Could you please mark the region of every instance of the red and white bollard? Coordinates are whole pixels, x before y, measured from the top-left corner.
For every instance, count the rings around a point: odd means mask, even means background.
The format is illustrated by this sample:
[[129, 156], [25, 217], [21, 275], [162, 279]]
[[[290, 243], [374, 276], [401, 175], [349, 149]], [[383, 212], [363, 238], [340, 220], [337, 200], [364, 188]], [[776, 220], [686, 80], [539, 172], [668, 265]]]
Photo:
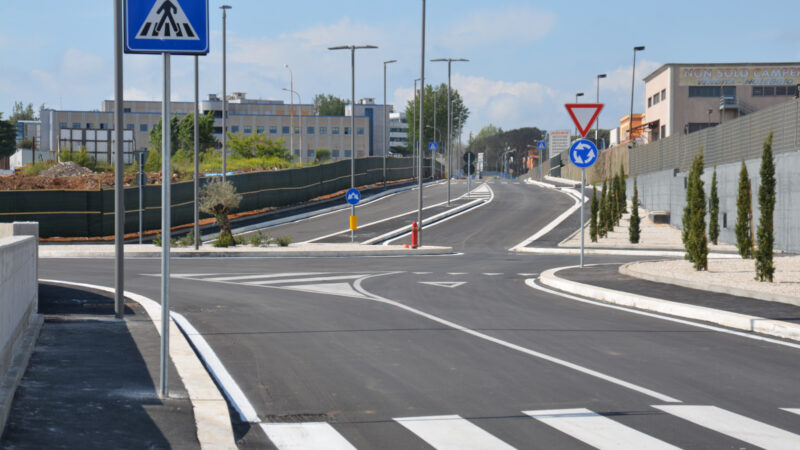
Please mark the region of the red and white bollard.
[[411, 247], [414, 249], [418, 248], [418, 234], [419, 228], [416, 221], [415, 220], [412, 224], [411, 241]]

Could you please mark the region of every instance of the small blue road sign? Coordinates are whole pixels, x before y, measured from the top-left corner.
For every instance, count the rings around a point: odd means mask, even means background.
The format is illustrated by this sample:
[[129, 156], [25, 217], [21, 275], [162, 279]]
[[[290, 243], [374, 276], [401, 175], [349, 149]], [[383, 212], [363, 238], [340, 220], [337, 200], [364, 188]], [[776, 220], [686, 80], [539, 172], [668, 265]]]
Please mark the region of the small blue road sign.
[[438, 147], [436, 142], [430, 142], [429, 145], [429, 150], [432, 151], [437, 151]]
[[546, 142], [542, 140], [537, 142], [537, 146], [538, 150], [545, 150], [546, 148]]
[[582, 168], [590, 167], [597, 161], [598, 153], [597, 148], [593, 142], [585, 139], [578, 139], [571, 145], [569, 152], [570, 159], [575, 166]]
[[209, 50], [209, 21], [208, 0], [125, 0], [125, 53], [134, 53], [207, 54]]
[[352, 188], [347, 191], [346, 196], [346, 202], [352, 205], [355, 205], [360, 202], [361, 198], [361, 195], [358, 189], [354, 188]]

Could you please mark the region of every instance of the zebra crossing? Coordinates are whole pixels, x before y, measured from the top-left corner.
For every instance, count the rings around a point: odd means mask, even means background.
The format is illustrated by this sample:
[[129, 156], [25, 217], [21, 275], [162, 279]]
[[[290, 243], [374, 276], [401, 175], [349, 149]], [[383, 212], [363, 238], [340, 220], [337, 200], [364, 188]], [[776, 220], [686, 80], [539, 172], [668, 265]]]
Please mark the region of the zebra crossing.
[[[529, 425], [542, 424], [558, 431], [564, 446], [579, 441], [589, 446], [600, 449], [676, 449], [680, 447], [665, 440], [664, 436], [656, 437], [615, 420], [612, 415], [604, 415], [585, 408], [558, 409], [520, 411], [533, 420]], [[651, 405], [655, 410], [690, 423], [701, 428], [699, 447], [713, 447], [723, 436], [754, 446], [771, 449], [800, 449], [800, 435], [773, 426], [715, 406], [672, 404], [668, 405]], [[391, 418], [393, 422], [399, 425], [409, 433], [408, 439], [421, 439], [433, 448], [445, 450], [482, 449], [495, 449], [502, 450], [516, 448], [507, 442], [511, 437], [495, 436], [467, 418], [454, 414], [428, 416]], [[336, 424], [322, 422], [307, 422], [303, 423], [263, 423], [260, 427], [278, 449], [356, 449], [336, 428]], [[668, 428], [668, 436], [681, 436], [681, 441], [686, 442], [685, 430]], [[798, 409], [784, 408], [785, 412], [795, 414]]]
[[489, 187], [487, 183], [484, 183], [479, 186], [471, 190], [470, 195], [470, 199], [483, 199], [487, 200], [491, 198], [492, 194], [491, 188]]

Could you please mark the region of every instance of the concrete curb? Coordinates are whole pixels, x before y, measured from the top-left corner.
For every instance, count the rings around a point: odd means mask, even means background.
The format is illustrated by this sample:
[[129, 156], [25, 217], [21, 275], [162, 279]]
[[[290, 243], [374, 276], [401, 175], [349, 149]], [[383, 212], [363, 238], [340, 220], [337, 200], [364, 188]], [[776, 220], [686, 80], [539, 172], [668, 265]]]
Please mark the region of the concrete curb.
[[[223, 396], [174, 319], [170, 316], [169, 343], [169, 355], [186, 389], [193, 408], [198, 440], [202, 449], [237, 449], [227, 403]], [[151, 299], [125, 290], [124, 297], [140, 304], [145, 309], [160, 335], [161, 305]], [[96, 285], [55, 280], [42, 279], [38, 281], [56, 285], [81, 288], [105, 294], [114, 294], [114, 289]]]
[[616, 305], [717, 324], [730, 328], [758, 333], [790, 340], [800, 341], [800, 325], [758, 317], [676, 302], [633, 294], [571, 281], [558, 277], [555, 273], [568, 267], [561, 267], [545, 271], [540, 275], [540, 279], [543, 284], [562, 291]]
[[[600, 255], [625, 256], [643, 256], [666, 257], [672, 257], [683, 258], [686, 253], [682, 251], [672, 251], [652, 249], [653, 250], [644, 250], [614, 249], [610, 248], [604, 249], [590, 248], [586, 248], [583, 254]], [[546, 254], [569, 255], [580, 255], [580, 248], [549, 248], [529, 247], [511, 248], [510, 250], [519, 253]], [[717, 253], [709, 253], [708, 258], [727, 259], [735, 259], [740, 257], [735, 254]]]
[[29, 322], [23, 333], [13, 354], [8, 368], [2, 380], [0, 380], [0, 436], [2, 436], [11, 408], [16, 390], [26, 371], [41, 330], [45, 316], [35, 313], [29, 318]]
[[[290, 258], [327, 257], [367, 257], [390, 256], [429, 256], [453, 254], [453, 248], [440, 246], [424, 246], [417, 249], [408, 249], [401, 246], [364, 246], [367, 248], [350, 250], [333, 248], [329, 249], [308, 249], [298, 248], [294, 250], [290, 248], [263, 248], [239, 247], [239, 250], [200, 250], [196, 251], [192, 248], [185, 248], [171, 249], [170, 258], [234, 258], [238, 257], [251, 258]], [[40, 258], [45, 259], [74, 258], [115, 258], [113, 247], [101, 249], [54, 250], [49, 252], [46, 246], [41, 246], [40, 251]], [[155, 249], [144, 251], [125, 250], [125, 258], [161, 258], [161, 250]]]
[[765, 292], [725, 285], [713, 284], [675, 277], [674, 276], [650, 274], [634, 270], [630, 266], [637, 263], [629, 263], [620, 267], [619, 272], [624, 275], [644, 280], [680, 286], [695, 289], [763, 300], [791, 304], [796, 306], [800, 306], [800, 297], [769, 293]]

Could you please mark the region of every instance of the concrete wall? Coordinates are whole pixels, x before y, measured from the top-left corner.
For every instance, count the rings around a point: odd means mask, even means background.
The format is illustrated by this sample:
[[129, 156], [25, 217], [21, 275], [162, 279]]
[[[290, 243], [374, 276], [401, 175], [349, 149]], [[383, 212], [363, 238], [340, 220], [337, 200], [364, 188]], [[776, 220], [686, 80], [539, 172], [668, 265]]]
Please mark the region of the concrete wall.
[[[800, 254], [800, 208], [796, 207], [800, 199], [800, 182], [795, 175], [800, 172], [800, 152], [779, 154], [774, 156], [776, 168], [776, 204], [774, 220], [775, 249]], [[680, 229], [682, 225], [682, 216], [685, 203], [687, 172], [676, 172], [669, 170], [637, 176], [640, 202], [647, 209], [653, 211], [670, 211], [670, 225]], [[720, 199], [720, 241], [735, 244], [735, 225], [737, 212], [736, 199], [738, 192], [738, 180], [742, 162], [721, 165], [717, 167], [718, 192]], [[760, 158], [745, 161], [752, 186], [753, 234], [756, 234], [760, 212], [758, 205], [758, 190], [760, 186], [759, 170], [761, 163]], [[707, 199], [710, 191], [713, 167], [706, 167], [703, 176], [704, 188]], [[632, 197], [633, 182], [627, 182], [628, 198]]]
[[0, 224], [0, 283], [0, 375], [5, 373], [19, 338], [37, 312], [38, 294], [37, 261], [38, 238], [36, 235], [8, 236], [11, 232], [31, 229], [30, 224], [21, 224], [17, 227], [12, 224]]

